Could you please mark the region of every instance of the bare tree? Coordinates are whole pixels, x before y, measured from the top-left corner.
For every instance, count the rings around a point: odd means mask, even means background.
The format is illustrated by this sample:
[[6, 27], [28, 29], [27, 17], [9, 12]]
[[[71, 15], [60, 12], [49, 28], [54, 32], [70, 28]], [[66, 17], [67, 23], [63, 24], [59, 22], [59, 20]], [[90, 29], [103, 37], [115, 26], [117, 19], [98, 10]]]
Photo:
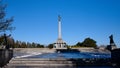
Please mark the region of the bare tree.
[[11, 22], [13, 21], [13, 17], [9, 18], [10, 19], [5, 19], [6, 13], [5, 12], [5, 8], [8, 6], [5, 4], [3, 4], [3, 0], [0, 0], [0, 32], [5, 32], [6, 30], [10, 30], [11, 31], [15, 29], [16, 28], [11, 26], [12, 23]]

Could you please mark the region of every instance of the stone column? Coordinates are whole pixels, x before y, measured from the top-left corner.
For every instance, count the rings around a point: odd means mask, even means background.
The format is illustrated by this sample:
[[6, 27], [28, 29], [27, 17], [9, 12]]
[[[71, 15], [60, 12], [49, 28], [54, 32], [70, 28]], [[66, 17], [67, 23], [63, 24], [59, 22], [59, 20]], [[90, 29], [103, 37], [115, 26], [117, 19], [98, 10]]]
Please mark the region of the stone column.
[[61, 18], [59, 14], [58, 19], [58, 39], [61, 39], [62, 38], [61, 33]]

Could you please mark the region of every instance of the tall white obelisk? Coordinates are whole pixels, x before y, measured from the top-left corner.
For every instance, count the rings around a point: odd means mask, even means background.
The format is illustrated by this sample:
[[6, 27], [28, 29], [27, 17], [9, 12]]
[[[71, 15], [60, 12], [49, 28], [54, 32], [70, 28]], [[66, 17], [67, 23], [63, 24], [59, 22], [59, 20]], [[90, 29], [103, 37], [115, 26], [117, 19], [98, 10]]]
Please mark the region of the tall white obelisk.
[[55, 44], [54, 43], [54, 48], [59, 49], [67, 48], [66, 47], [66, 43], [62, 40], [62, 36], [61, 23], [61, 18], [59, 14], [58, 16], [58, 38]]
[[59, 14], [58, 19], [58, 39], [62, 39], [61, 32], [61, 18]]

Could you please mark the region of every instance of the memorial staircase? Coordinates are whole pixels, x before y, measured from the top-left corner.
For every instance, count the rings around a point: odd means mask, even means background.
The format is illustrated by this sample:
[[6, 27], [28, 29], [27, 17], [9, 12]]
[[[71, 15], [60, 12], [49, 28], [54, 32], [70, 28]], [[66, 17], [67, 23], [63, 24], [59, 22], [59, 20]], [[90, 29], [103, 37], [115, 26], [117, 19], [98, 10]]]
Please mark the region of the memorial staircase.
[[86, 58], [80, 59], [72, 59], [58, 58], [12, 58], [9, 62], [5, 67], [6, 68], [84, 68], [82, 67], [86, 68], [90, 67], [88, 68], [96, 68], [93, 66], [97, 66], [103, 68], [105, 67], [103, 66], [107, 66], [108, 68], [111, 67], [111, 63], [110, 58], [104, 59], [106, 58], [100, 59], [86, 59], [88, 58], [84, 59]]

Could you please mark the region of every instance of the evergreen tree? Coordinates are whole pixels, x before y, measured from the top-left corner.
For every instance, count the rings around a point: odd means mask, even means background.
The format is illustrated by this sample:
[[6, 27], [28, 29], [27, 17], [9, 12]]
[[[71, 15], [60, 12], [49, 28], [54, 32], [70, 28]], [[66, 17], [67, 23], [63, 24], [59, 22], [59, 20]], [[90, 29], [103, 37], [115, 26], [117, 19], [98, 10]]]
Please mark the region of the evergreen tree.
[[54, 45], [52, 44], [50, 44], [49, 43], [48, 48], [52, 49]]
[[21, 48], [27, 48], [26, 42], [22, 42], [21, 44]]
[[80, 42], [78, 42], [75, 46], [79, 47], [83, 47], [83, 44]]
[[88, 47], [97, 47], [96, 42], [96, 41], [90, 38], [87, 38], [82, 42], [83, 46]]
[[35, 48], [36, 46], [36, 45], [33, 41], [32, 43], [32, 48]]
[[44, 48], [44, 45], [37, 44], [37, 48]]

